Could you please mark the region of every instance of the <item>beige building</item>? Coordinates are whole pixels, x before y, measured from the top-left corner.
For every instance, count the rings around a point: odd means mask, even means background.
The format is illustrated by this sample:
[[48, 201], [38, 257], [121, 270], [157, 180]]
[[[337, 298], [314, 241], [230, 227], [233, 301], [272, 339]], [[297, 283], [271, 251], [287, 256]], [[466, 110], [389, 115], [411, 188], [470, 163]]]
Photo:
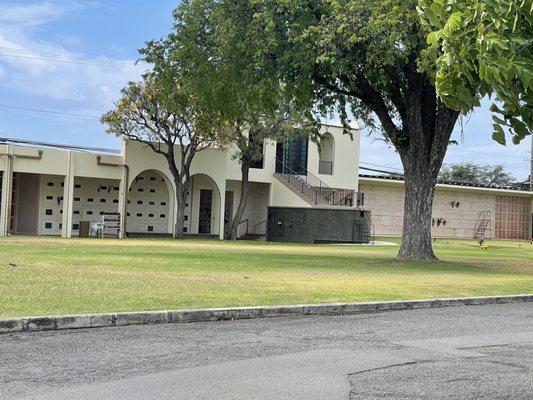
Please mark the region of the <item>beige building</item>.
[[[107, 151], [99, 149], [7, 140], [0, 144], [0, 166], [2, 187], [0, 201], [0, 235], [15, 234], [59, 235], [66, 237], [78, 235], [81, 221], [98, 222], [103, 214], [120, 213], [121, 234], [173, 234], [176, 228], [175, 186], [165, 159], [137, 142], [124, 142], [119, 152]], [[358, 175], [359, 133], [354, 127], [352, 140], [339, 126], [323, 125], [323, 139], [320, 147], [308, 140], [288, 140], [282, 143], [265, 140], [262, 160], [250, 170], [250, 195], [244, 218], [239, 228], [240, 234], [250, 233], [265, 234], [268, 206], [309, 207], [353, 207]], [[191, 167], [192, 180], [186, 214], [185, 233], [223, 236], [228, 221], [238, 206], [241, 174], [238, 162], [233, 159], [234, 150], [210, 148], [197, 153]]]
[[[512, 239], [531, 239], [531, 218], [533, 193], [528, 191], [492, 188], [477, 186], [466, 186], [447, 184], [438, 184], [433, 205], [432, 232], [433, 237], [468, 238], [479, 237], [482, 233], [485, 238]], [[359, 180], [359, 206], [371, 211], [373, 227], [376, 235], [393, 236], [400, 236], [402, 232], [403, 222], [404, 188], [403, 181], [399, 179], [360, 175]]]
[[[119, 151], [7, 140], [0, 145], [1, 194], [0, 201], [0, 235], [19, 234], [77, 236], [82, 221], [99, 222], [104, 214], [116, 213], [120, 215], [120, 235], [169, 235], [176, 232], [175, 187], [165, 159], [137, 142], [124, 142]], [[265, 234], [268, 207], [310, 207], [350, 209], [358, 207], [370, 211], [375, 235], [401, 235], [403, 220], [403, 182], [396, 179], [359, 175], [359, 131], [354, 127], [352, 140], [339, 126], [323, 125], [321, 148], [309, 140], [265, 141], [262, 160], [250, 170], [250, 194], [245, 214], [239, 228], [239, 234]], [[433, 236], [469, 238], [482, 234], [486, 237], [513, 239], [531, 238], [531, 205], [533, 193], [524, 191], [438, 184], [433, 213]], [[184, 230], [186, 234], [223, 236], [230, 220], [238, 205], [240, 194], [240, 166], [233, 157], [234, 149], [210, 149], [198, 152], [191, 166], [192, 181], [187, 205]]]

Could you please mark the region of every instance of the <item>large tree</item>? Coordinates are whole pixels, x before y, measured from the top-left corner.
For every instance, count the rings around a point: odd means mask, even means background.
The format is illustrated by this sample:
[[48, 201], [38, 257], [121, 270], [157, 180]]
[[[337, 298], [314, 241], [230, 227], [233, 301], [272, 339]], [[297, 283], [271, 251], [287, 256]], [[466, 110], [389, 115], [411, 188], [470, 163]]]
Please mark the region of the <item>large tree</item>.
[[[101, 119], [103, 123], [107, 125], [107, 132], [127, 140], [139, 142], [165, 159], [172, 175], [176, 190], [175, 197], [177, 208], [176, 224], [174, 237], [180, 239], [183, 235], [184, 219], [187, 197], [190, 185], [190, 168], [196, 153], [208, 147], [212, 143], [210, 139], [210, 132], [202, 114], [194, 105], [187, 94], [181, 90], [177, 78], [169, 85], [167, 76], [159, 76], [155, 73], [146, 75], [139, 83], [130, 82], [122, 91], [122, 97], [115, 103], [115, 108], [104, 115]], [[164, 81], [162, 85], [158, 80]]]
[[465, 183], [489, 185], [512, 185], [515, 179], [510, 173], [506, 171], [503, 165], [481, 165], [469, 162], [462, 163], [444, 165], [439, 174], [439, 179], [461, 183]]
[[516, 144], [529, 134], [533, 124], [533, 1], [527, 0], [419, 0], [419, 10], [423, 23], [432, 31], [428, 37], [429, 46], [424, 55], [424, 67], [429, 71], [435, 71], [437, 92], [448, 106], [465, 113], [480, 105], [480, 100], [485, 96], [494, 95], [496, 102], [490, 107], [493, 114], [493, 139], [502, 144], [506, 144], [506, 126], [512, 138], [512, 142]]
[[174, 31], [166, 38], [157, 43], [151, 43], [148, 48], [164, 48], [172, 68], [178, 72], [187, 91], [195, 96], [196, 100], [209, 115], [219, 145], [230, 149], [241, 165], [241, 191], [238, 206], [229, 223], [226, 239], [235, 239], [246, 208], [249, 191], [249, 180], [250, 168], [262, 158], [263, 144], [266, 139], [279, 139], [291, 135], [313, 134], [318, 131], [308, 107], [300, 109], [289, 99], [283, 86], [275, 77], [271, 64], [259, 62], [256, 58], [257, 44], [263, 33], [254, 26], [254, 15], [257, 10], [250, 2], [238, 0], [185, 0], [174, 11]]
[[262, 42], [264, 59], [276, 66], [280, 77], [293, 92], [295, 97], [326, 112], [336, 106], [344, 120], [350, 111], [369, 126], [377, 128], [395, 148], [401, 159], [405, 173], [405, 193], [403, 237], [398, 259], [436, 260], [431, 243], [431, 216], [435, 185], [459, 112], [446, 106], [436, 94], [433, 74], [421, 70], [419, 63], [421, 54], [426, 47], [427, 30], [422, 27], [416, 9], [417, 2], [413, 0], [257, 0], [262, 5], [257, 13], [257, 22], [266, 33]]

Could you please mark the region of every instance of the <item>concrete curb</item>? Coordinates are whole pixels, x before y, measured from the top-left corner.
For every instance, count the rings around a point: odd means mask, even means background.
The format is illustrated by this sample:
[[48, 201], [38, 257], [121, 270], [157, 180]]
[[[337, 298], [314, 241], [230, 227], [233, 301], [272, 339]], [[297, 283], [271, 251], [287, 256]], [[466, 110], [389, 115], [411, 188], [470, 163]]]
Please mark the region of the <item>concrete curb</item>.
[[23, 332], [73, 329], [155, 324], [201, 322], [257, 318], [314, 315], [350, 315], [391, 311], [449, 307], [449, 306], [499, 304], [529, 302], [533, 302], [533, 294], [523, 295], [458, 298], [404, 301], [351, 303], [271, 306], [229, 308], [191, 309], [168, 311], [128, 312], [72, 315], [16, 318], [4, 320], [0, 320], [0, 334]]

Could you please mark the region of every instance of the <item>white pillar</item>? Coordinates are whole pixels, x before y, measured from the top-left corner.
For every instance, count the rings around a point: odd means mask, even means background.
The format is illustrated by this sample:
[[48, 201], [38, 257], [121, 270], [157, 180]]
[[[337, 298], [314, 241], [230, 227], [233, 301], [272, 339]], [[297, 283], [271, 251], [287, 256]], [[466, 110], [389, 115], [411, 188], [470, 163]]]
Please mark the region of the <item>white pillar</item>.
[[[12, 158], [8, 155], [6, 161], [6, 168], [2, 175], [1, 201], [0, 212], [0, 236], [7, 236], [9, 232], [11, 215], [12, 190], [13, 178], [13, 162]], [[11, 150], [11, 146], [8, 146], [8, 154], [10, 154], [12, 154]]]
[[74, 168], [74, 156], [72, 151], [68, 151], [67, 155], [66, 172], [64, 180], [63, 201], [62, 233], [62, 238], [70, 238], [72, 235], [73, 207], [74, 177], [75, 173]]
[[219, 224], [219, 239], [223, 240], [224, 238], [224, 231], [225, 225], [224, 221], [225, 203], [226, 185], [226, 181], [225, 179], [219, 184], [217, 184], [220, 193], [220, 197]]
[[273, 206], [274, 190], [273, 185], [274, 187], [273, 183], [270, 183], [269, 186], [269, 192], [268, 197], [269, 195], [268, 201], [268, 205], [269, 207]]
[[127, 196], [129, 188], [128, 182], [129, 178], [128, 173], [128, 168], [125, 164], [122, 168], [121, 178], [119, 186], [118, 211], [120, 214], [120, 229], [119, 238], [126, 238], [127, 214]]

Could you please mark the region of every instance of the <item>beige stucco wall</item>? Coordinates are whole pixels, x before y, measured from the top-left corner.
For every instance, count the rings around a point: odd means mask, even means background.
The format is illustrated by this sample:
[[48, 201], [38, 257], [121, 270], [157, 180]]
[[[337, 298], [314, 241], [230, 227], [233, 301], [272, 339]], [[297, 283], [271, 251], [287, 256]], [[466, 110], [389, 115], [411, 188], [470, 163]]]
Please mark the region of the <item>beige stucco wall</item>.
[[[496, 202], [496, 197], [504, 192], [511, 196], [528, 196], [533, 198], [532, 194], [528, 192], [507, 191], [446, 185], [438, 185], [436, 191], [433, 207], [433, 219], [446, 220], [446, 225], [432, 226], [432, 235], [438, 237], [472, 238], [474, 234], [474, 228], [482, 211], [489, 211], [491, 216], [491, 223], [485, 234], [487, 238], [494, 237]], [[403, 182], [364, 178], [360, 178], [358, 191], [364, 193], [364, 204], [362, 208], [370, 211], [376, 235], [400, 236], [402, 232], [403, 222], [404, 190]], [[459, 207], [452, 207], [452, 202], [459, 203]]]
[[[117, 212], [118, 208], [118, 199], [119, 181], [100, 178], [87, 178], [79, 177], [74, 179], [72, 229], [72, 235], [77, 236], [79, 231], [78, 227], [80, 221], [96, 222], [101, 220], [100, 212]], [[38, 234], [43, 235], [61, 235], [62, 231], [64, 204], [63, 198], [64, 192], [64, 177], [55, 175], [39, 175], [40, 183], [38, 210]]]
[[[151, 225], [157, 233], [173, 232], [176, 220], [175, 187], [166, 159], [141, 143], [129, 141], [123, 143], [120, 154], [114, 155], [81, 150], [69, 150], [51, 147], [37, 147], [17, 145], [0, 145], [0, 172], [8, 170], [17, 173], [38, 174], [40, 184], [39, 199], [35, 205], [38, 211], [37, 232], [43, 234], [70, 236], [78, 233], [77, 226], [80, 220], [98, 220], [99, 211], [112, 211], [142, 213], [143, 217], [127, 219], [129, 230], [138, 232]], [[209, 148], [196, 154], [191, 167], [192, 184], [188, 209], [187, 233], [196, 233], [198, 229], [198, 208], [201, 189], [212, 189], [213, 195], [211, 233], [216, 234], [222, 231], [225, 193], [228, 187], [234, 192], [233, 209], [237, 207], [240, 194], [241, 171], [238, 161], [234, 159], [235, 149]], [[305, 201], [277, 180], [274, 174], [275, 170], [276, 144], [268, 139], [264, 144], [264, 168], [250, 170], [251, 194], [245, 215], [250, 221], [250, 227], [265, 219], [268, 205], [300, 207], [310, 207]], [[333, 138], [334, 171], [332, 175], [319, 174], [319, 153], [317, 145], [309, 142], [307, 169], [331, 187], [352, 190], [357, 188], [359, 145], [359, 132], [357, 126], [352, 130], [353, 138], [344, 134], [341, 127], [325, 125], [321, 128], [323, 133], [329, 132]], [[165, 221], [153, 222], [145, 219], [145, 214], [161, 215], [163, 211], [137, 211], [134, 206], [126, 207], [124, 200], [136, 178], [151, 171], [157, 171], [165, 181], [168, 192], [168, 216]], [[113, 181], [113, 199], [106, 203], [99, 204], [100, 208], [87, 203], [87, 198], [96, 197], [94, 190], [105, 181]], [[2, 234], [7, 234], [4, 221], [9, 218], [1, 218]], [[4, 190], [2, 196], [9, 197], [10, 190]], [[2, 215], [9, 211], [4, 204]], [[112, 204], [109, 210], [104, 204]]]

